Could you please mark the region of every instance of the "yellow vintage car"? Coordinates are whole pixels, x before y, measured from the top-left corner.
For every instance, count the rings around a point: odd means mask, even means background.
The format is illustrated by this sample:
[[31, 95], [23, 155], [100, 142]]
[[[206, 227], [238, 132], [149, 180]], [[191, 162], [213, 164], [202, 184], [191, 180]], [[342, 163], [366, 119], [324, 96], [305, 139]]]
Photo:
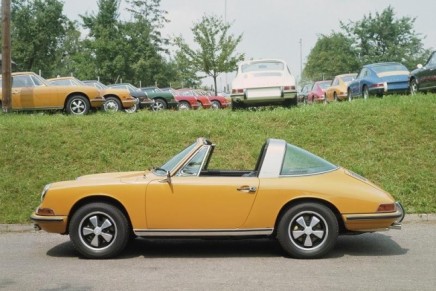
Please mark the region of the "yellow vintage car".
[[331, 86], [326, 89], [324, 101], [326, 104], [326, 102], [337, 101], [341, 101], [348, 98], [347, 93], [348, 85], [351, 81], [355, 79], [357, 75], [358, 74], [354, 73], [352, 74], [344, 74], [335, 76], [334, 80], [332, 82]]
[[268, 139], [261, 149], [256, 166], [249, 170], [231, 170], [209, 169], [209, 165], [215, 146], [205, 138], [200, 138], [159, 167], [148, 171], [95, 174], [80, 177], [75, 180], [54, 183], [46, 185], [41, 195], [41, 203], [31, 216], [36, 228], [55, 233], [68, 234], [78, 252], [86, 258], [109, 258], [118, 255], [132, 237], [201, 237], [272, 237], [277, 238], [285, 253], [296, 258], [319, 258], [328, 253], [334, 246], [339, 234], [372, 232], [392, 228], [400, 229], [405, 212], [400, 203], [395, 201], [391, 195], [357, 174], [333, 164], [300, 148], [278, 139]]
[[[87, 114], [91, 108], [99, 108], [103, 106], [105, 100], [96, 89], [88, 86], [73, 87], [67, 86], [52, 86], [42, 77], [32, 72], [17, 72], [12, 74], [11, 100], [12, 110], [64, 110], [67, 114], [80, 115]], [[1, 86], [0, 88], [0, 104], [2, 100]], [[0, 84], [2, 79], [0, 76]]]
[[96, 80], [88, 81], [82, 81], [74, 77], [59, 77], [55, 78], [47, 79], [50, 85], [59, 86], [88, 86], [95, 87], [99, 91], [100, 95], [105, 98], [105, 102], [102, 108], [107, 112], [116, 112], [124, 109], [126, 112], [131, 113], [131, 108], [136, 106], [137, 102], [137, 99], [131, 96], [129, 91], [125, 89], [110, 88], [100, 82]]

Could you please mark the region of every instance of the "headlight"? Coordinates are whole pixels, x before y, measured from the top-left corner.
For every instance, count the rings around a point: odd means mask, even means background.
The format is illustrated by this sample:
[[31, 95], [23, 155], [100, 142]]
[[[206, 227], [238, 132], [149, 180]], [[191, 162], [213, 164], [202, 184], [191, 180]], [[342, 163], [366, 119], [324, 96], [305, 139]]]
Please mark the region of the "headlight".
[[50, 184], [49, 184], [45, 185], [45, 186], [41, 194], [41, 203], [44, 199], [46, 194], [50, 187]]

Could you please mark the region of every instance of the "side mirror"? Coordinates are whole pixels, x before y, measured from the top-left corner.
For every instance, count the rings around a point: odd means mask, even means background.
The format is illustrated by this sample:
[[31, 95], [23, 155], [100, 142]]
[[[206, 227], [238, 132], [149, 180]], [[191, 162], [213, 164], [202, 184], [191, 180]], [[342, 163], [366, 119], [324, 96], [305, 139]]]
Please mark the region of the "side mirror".
[[[166, 178], [159, 181], [161, 183], [166, 183], [171, 184], [171, 175], [169, 171], [165, 171], [166, 173]], [[162, 169], [161, 169], [159, 170], [164, 170]]]

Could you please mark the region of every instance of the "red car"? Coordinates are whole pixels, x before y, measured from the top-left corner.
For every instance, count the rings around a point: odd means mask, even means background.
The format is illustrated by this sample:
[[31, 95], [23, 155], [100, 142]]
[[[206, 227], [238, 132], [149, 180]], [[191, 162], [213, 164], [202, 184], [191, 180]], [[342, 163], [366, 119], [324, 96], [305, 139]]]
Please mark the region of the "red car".
[[215, 93], [211, 91], [205, 92], [207, 91], [200, 90], [196, 90], [194, 91], [200, 95], [203, 95], [208, 97], [211, 103], [211, 108], [214, 109], [222, 109], [227, 108], [231, 106], [231, 99], [220, 95], [215, 95]]
[[192, 96], [187, 96], [175, 95], [173, 94], [175, 99], [178, 103], [178, 109], [180, 110], [184, 110], [197, 109], [200, 107], [196, 98]]
[[306, 99], [304, 100], [306, 104], [307, 103], [323, 102], [325, 99], [325, 90], [329, 87], [332, 82], [332, 80], [327, 80], [323, 81], [319, 81], [315, 82], [311, 89], [308, 93]]
[[207, 96], [198, 94], [195, 90], [189, 89], [178, 89], [180, 90], [175, 90], [175, 93], [173, 93], [176, 97], [176, 95], [181, 96], [191, 96], [197, 99], [197, 101], [201, 107], [206, 109], [211, 107], [212, 106], [211, 102]]

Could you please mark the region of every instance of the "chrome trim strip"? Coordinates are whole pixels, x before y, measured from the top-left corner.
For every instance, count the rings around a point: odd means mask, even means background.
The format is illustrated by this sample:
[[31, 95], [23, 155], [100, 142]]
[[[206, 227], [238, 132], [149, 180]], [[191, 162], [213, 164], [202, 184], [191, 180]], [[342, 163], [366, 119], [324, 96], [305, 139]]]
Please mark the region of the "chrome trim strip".
[[359, 220], [363, 221], [374, 220], [378, 220], [387, 219], [398, 218], [402, 216], [402, 213], [399, 211], [394, 212], [396, 213], [390, 213], [382, 214], [384, 213], [370, 214], [366, 214], [348, 215], [344, 215], [345, 218], [349, 221], [354, 221]]
[[213, 237], [226, 236], [249, 236], [272, 235], [274, 228], [267, 228], [265, 229], [207, 229], [203, 230], [197, 229], [134, 229], [135, 235], [140, 236], [162, 236], [166, 237], [177, 236], [189, 236], [196, 237], [209, 236]]
[[30, 219], [36, 222], [59, 222], [64, 221], [65, 217], [55, 216], [39, 216], [35, 214], [32, 214], [30, 217]]

